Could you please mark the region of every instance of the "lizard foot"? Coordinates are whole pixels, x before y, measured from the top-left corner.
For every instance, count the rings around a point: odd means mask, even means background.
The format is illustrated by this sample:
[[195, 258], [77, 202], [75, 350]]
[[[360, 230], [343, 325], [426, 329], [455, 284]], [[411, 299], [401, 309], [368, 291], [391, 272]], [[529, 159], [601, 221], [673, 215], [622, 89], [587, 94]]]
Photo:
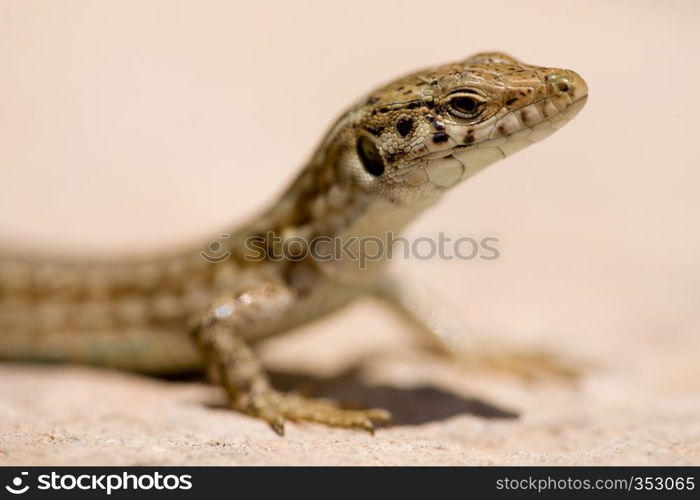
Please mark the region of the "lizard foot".
[[324, 424], [333, 427], [364, 429], [373, 434], [375, 427], [391, 423], [391, 414], [387, 411], [379, 408], [363, 410], [342, 409], [335, 402], [325, 399], [311, 399], [295, 394], [283, 393], [270, 389], [251, 397], [245, 397], [232, 401], [231, 407], [246, 414], [265, 420], [277, 434], [284, 435], [284, 421], [303, 422], [312, 422]]

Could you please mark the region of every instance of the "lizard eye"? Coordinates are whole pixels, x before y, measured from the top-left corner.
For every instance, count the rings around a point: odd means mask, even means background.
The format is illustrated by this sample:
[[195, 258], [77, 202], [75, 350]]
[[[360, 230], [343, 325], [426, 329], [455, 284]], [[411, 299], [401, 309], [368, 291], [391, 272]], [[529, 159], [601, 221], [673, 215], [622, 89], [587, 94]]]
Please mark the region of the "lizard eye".
[[479, 114], [481, 106], [485, 103], [479, 96], [469, 93], [456, 93], [448, 100], [448, 106], [450, 113], [462, 118], [472, 118]]
[[358, 139], [356, 148], [359, 157], [366, 171], [373, 176], [377, 177], [383, 174], [385, 169], [383, 161], [377, 148], [373, 141], [368, 136], [362, 136]]

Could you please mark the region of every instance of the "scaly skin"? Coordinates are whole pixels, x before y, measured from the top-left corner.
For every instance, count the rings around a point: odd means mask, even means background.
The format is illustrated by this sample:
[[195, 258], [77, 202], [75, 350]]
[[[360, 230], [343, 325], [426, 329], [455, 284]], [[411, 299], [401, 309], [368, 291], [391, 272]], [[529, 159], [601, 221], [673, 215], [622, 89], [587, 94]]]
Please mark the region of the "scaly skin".
[[[266, 420], [280, 434], [285, 420], [314, 421], [336, 426], [372, 429], [390, 418], [384, 410], [348, 411], [328, 401], [311, 400], [274, 391], [249, 345], [252, 341], [290, 329], [341, 307], [362, 294], [373, 293], [388, 299], [449, 345], [462, 334], [446, 321], [435, 322], [424, 302], [385, 272], [386, 259], [378, 260], [365, 269], [348, 257], [329, 260], [276, 260], [252, 251], [272, 247], [271, 235], [297, 236], [308, 242], [317, 237], [386, 236], [388, 231], [396, 234], [448, 190], [486, 166], [548, 136], [574, 116], [586, 102], [587, 88], [582, 78], [572, 71], [526, 65], [502, 53], [485, 53], [463, 61], [418, 72], [383, 86], [348, 110], [331, 128], [307, 166], [280, 200], [254, 221], [231, 232], [212, 262], [201, 257], [209, 243], [195, 244], [188, 251], [123, 262], [71, 262], [42, 257], [8, 256], [0, 260], [0, 358], [14, 360], [43, 360], [88, 363], [146, 372], [172, 372], [204, 366], [212, 379], [223, 386], [234, 409]], [[257, 237], [257, 246], [252, 248], [250, 237]]]

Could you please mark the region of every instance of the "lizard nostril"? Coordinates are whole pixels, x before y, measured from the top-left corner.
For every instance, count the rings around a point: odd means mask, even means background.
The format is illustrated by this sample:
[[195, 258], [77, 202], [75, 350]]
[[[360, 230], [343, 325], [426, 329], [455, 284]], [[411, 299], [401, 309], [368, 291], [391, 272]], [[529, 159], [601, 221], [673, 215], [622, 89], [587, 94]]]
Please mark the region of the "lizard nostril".
[[550, 88], [553, 92], [555, 94], [573, 92], [575, 89], [574, 79], [566, 74], [558, 73], [551, 73], [553, 74], [547, 75], [546, 80]]

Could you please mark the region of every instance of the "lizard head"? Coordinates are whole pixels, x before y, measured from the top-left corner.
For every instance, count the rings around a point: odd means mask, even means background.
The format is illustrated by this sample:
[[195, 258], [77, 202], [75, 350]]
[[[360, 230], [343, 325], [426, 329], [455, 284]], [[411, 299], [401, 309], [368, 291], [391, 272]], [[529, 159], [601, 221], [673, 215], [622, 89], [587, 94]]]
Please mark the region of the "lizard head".
[[278, 230], [294, 228], [295, 234], [329, 234], [347, 230], [355, 234], [380, 234], [384, 229], [399, 230], [439, 198], [441, 194], [490, 164], [543, 139], [564, 125], [585, 106], [588, 90], [585, 81], [574, 71], [528, 65], [502, 53], [481, 53], [462, 61], [414, 73], [377, 89], [340, 117], [325, 137], [310, 163], [296, 179], [274, 211]]
[[573, 118], [585, 104], [588, 90], [585, 81], [574, 71], [526, 65], [503, 53], [481, 53], [463, 61], [415, 73], [395, 81], [377, 90], [350, 112], [354, 126], [354, 153], [347, 164], [355, 181], [360, 187], [397, 205], [407, 205], [432, 198], [492, 163], [545, 138]]

